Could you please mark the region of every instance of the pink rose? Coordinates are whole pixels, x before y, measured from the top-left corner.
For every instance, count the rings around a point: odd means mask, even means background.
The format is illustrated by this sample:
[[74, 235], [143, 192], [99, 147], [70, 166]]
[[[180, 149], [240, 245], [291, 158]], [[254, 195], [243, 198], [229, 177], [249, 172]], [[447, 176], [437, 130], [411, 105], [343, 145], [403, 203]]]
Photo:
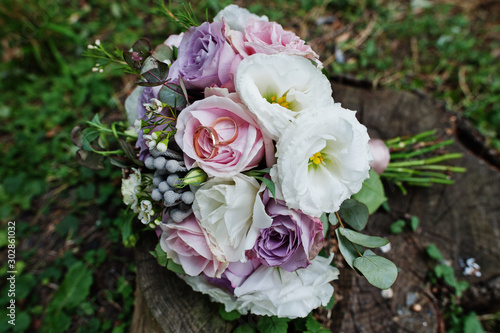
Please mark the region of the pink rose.
[[271, 162], [274, 152], [272, 141], [263, 135], [259, 127], [244, 104], [242, 104], [235, 92], [224, 96], [213, 95], [201, 100], [197, 101], [182, 111], [177, 120], [175, 140], [184, 153], [184, 160], [188, 168], [201, 167], [209, 176], [224, 177], [231, 177], [243, 171], [251, 169], [257, 166], [267, 153], [267, 160]]
[[179, 223], [160, 224], [162, 231], [160, 242], [161, 247], [167, 254], [168, 258], [170, 258], [176, 263], [181, 265], [186, 273], [191, 276], [196, 276], [203, 272], [210, 277], [220, 277], [228, 265], [218, 261], [208, 247], [205, 236], [193, 214]]
[[234, 48], [244, 57], [257, 53], [270, 54], [275, 54], [280, 53], [301, 56], [313, 60], [317, 64], [319, 68], [323, 68], [319, 59], [319, 55], [314, 52], [310, 46], [305, 44], [305, 42], [292, 32], [283, 29], [279, 23], [250, 19], [243, 33], [227, 29], [226, 36], [231, 42]]

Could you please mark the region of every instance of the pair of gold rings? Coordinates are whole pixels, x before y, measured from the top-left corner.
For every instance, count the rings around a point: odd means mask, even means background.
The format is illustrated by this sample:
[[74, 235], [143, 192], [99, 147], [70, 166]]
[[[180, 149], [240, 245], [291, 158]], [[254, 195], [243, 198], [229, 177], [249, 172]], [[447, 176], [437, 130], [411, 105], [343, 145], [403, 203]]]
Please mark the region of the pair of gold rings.
[[[200, 159], [205, 160], [209, 160], [215, 157], [218, 153], [220, 146], [225, 146], [230, 144], [235, 141], [238, 135], [238, 127], [236, 122], [232, 118], [228, 117], [219, 117], [209, 126], [199, 126], [195, 131], [193, 135], [193, 146], [196, 154]], [[215, 129], [215, 125], [225, 121], [232, 122], [234, 126], [234, 132], [233, 136], [229, 139], [224, 141], [220, 141], [219, 135]], [[206, 158], [204, 153], [203, 155], [202, 149], [199, 142], [200, 137], [204, 131], [208, 134], [212, 142], [212, 147], [210, 155]]]

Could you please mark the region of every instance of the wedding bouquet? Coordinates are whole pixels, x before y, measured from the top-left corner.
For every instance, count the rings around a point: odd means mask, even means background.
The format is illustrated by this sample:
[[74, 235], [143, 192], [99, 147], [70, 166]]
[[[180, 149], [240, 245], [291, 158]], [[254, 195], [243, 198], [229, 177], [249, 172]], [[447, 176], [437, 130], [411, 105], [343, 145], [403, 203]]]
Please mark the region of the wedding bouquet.
[[[425, 153], [444, 145], [431, 140], [432, 132], [417, 137], [399, 138], [387, 143], [370, 139], [366, 128], [355, 117], [356, 112], [344, 108], [333, 100], [330, 81], [323, 73], [319, 56], [299, 37], [263, 16], [258, 16], [234, 5], [229, 5], [216, 15], [213, 21], [199, 24], [189, 14], [176, 19], [187, 28], [182, 34], [169, 36], [164, 43], [153, 48], [147, 40], [141, 39], [129, 51], [110, 55], [99, 42], [89, 47], [89, 55], [125, 62], [139, 75], [138, 86], [126, 100], [128, 124], [114, 123], [108, 129], [96, 116], [82, 132], [77, 128], [73, 134], [80, 147], [76, 158], [87, 167], [98, 164], [106, 157], [123, 169], [122, 193], [124, 202], [143, 224], [155, 229], [159, 239], [155, 256], [166, 256], [169, 268], [175, 271], [194, 289], [225, 305], [226, 311], [293, 318], [306, 316], [314, 309], [328, 304], [333, 294], [331, 281], [338, 278], [339, 270], [331, 264], [333, 255], [323, 249], [328, 229], [334, 227], [340, 251], [348, 264], [375, 286], [386, 290], [395, 282], [398, 269], [393, 263], [369, 250], [388, 244], [388, 239], [361, 234], [370, 214], [386, 201], [380, 175], [389, 170], [386, 176], [403, 188], [403, 183], [451, 182], [449, 176], [417, 168], [456, 156], [448, 155], [428, 163], [406, 161], [405, 154]], [[404, 165], [389, 164], [390, 153], [396, 151]], [[400, 152], [417, 142], [425, 142], [418, 148]]]

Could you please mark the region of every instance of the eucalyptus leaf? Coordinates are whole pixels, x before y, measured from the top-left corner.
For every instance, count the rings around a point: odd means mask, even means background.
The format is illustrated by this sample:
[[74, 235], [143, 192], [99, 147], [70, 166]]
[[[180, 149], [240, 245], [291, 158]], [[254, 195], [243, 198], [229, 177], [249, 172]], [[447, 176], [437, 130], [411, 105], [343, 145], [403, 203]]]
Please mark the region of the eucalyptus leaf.
[[393, 262], [385, 258], [376, 255], [371, 251], [367, 250], [362, 257], [359, 257], [354, 260], [353, 265], [365, 276], [369, 283], [381, 289], [386, 289], [390, 288], [397, 278], [397, 268]]
[[360, 257], [362, 252], [363, 252], [363, 248], [359, 246], [356, 247], [356, 245], [352, 244], [348, 239], [341, 234], [340, 235], [339, 229], [336, 229], [335, 232], [338, 240], [339, 248], [340, 251], [346, 262], [354, 269], [353, 263], [356, 258]]
[[97, 170], [101, 170], [105, 169], [104, 165], [105, 157], [96, 153], [79, 149], [76, 153], [75, 157], [77, 162], [81, 165], [87, 168]]
[[388, 244], [389, 242], [387, 239], [380, 237], [365, 235], [349, 229], [343, 228], [339, 228], [340, 233], [353, 243], [361, 245], [367, 247], [371, 248], [375, 248], [383, 246]]
[[364, 181], [361, 190], [357, 193], [351, 197], [366, 205], [370, 214], [374, 213], [383, 203], [387, 201], [384, 190], [383, 185], [378, 174], [372, 169], [370, 169], [369, 178]]
[[185, 98], [181, 92], [180, 88], [179, 86], [172, 84], [167, 85], [169, 86], [165, 85], [160, 89], [158, 96], [160, 101], [166, 104], [171, 107], [176, 108], [180, 108], [184, 107], [187, 103]]
[[148, 82], [152, 84], [161, 85], [167, 80], [169, 68], [167, 64], [158, 61], [151, 56], [145, 60], [140, 72], [140, 73], [146, 80]]
[[322, 223], [323, 227], [323, 235], [325, 238], [328, 231], [329, 225], [328, 217], [326, 213], [323, 213], [319, 218]]
[[172, 62], [173, 58], [173, 50], [168, 46], [164, 44], [159, 44], [154, 50], [152, 54], [153, 57], [157, 60], [164, 63], [171, 62]]
[[342, 220], [348, 224], [357, 231], [361, 231], [366, 225], [368, 220], [369, 214], [368, 209], [366, 205], [354, 199], [346, 199], [342, 204], [339, 211], [339, 216], [340, 214]]
[[83, 147], [82, 136], [82, 131], [80, 126], [75, 126], [72, 130], [70, 136], [73, 143], [73, 144], [79, 148], [81, 148]]
[[328, 219], [329, 223], [333, 226], [337, 225], [339, 221], [335, 213], [330, 213], [328, 217]]

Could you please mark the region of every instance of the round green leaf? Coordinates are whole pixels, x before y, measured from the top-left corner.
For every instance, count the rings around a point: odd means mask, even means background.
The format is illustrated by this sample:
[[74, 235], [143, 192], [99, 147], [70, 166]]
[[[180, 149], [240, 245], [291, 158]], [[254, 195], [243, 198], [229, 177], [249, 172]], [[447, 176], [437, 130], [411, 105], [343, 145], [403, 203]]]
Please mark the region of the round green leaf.
[[368, 209], [370, 214], [374, 213], [387, 199], [384, 190], [383, 185], [378, 174], [372, 169], [370, 169], [369, 178], [364, 181], [361, 190], [357, 193], [352, 196], [353, 198], [366, 205]]
[[346, 262], [353, 268], [354, 268], [353, 263], [356, 258], [360, 257], [360, 253], [362, 253], [364, 248], [358, 247], [358, 252], [354, 247], [355, 245], [353, 244], [339, 232], [339, 229], [336, 229], [335, 232], [337, 236], [339, 247], [339, 249]]
[[365, 235], [349, 229], [343, 228], [339, 228], [340, 233], [353, 243], [361, 245], [367, 247], [371, 248], [375, 248], [383, 246], [388, 244], [390, 242], [387, 239], [380, 237]]
[[369, 212], [367, 206], [360, 202], [354, 199], [346, 199], [342, 204], [340, 208], [339, 213], [343, 221], [350, 225], [353, 228], [358, 231], [361, 231], [366, 225], [369, 216]]
[[386, 289], [390, 288], [395, 281], [397, 277], [397, 268], [393, 262], [385, 258], [376, 255], [372, 255], [373, 252], [367, 250], [364, 255], [355, 259], [352, 265], [356, 268], [365, 276], [369, 283], [381, 289]]

